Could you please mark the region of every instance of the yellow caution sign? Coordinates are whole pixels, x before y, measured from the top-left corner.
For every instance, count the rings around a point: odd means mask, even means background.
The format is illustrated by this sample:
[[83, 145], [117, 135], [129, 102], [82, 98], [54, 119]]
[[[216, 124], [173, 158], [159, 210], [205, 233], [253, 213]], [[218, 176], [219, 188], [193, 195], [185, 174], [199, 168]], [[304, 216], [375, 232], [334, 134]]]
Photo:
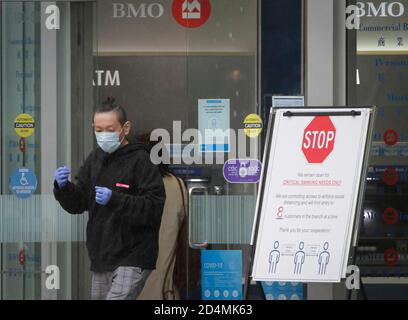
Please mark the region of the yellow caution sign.
[[30, 136], [34, 133], [35, 128], [35, 124], [34, 120], [32, 116], [28, 114], [21, 114], [16, 117], [14, 124], [14, 127], [17, 134], [19, 136], [23, 138], [26, 138]]
[[255, 114], [248, 114], [244, 121], [244, 130], [246, 135], [251, 138], [258, 137], [262, 131], [263, 125], [262, 120], [259, 115]]

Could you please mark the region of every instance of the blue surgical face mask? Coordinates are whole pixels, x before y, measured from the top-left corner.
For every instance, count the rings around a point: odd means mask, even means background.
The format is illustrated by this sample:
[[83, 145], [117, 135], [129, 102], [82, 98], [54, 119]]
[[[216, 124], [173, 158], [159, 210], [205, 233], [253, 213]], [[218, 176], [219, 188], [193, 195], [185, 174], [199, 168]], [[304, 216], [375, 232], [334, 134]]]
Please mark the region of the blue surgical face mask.
[[120, 139], [120, 133], [122, 132], [95, 132], [96, 139], [99, 146], [102, 150], [108, 153], [112, 153], [117, 150], [120, 146], [122, 142]]

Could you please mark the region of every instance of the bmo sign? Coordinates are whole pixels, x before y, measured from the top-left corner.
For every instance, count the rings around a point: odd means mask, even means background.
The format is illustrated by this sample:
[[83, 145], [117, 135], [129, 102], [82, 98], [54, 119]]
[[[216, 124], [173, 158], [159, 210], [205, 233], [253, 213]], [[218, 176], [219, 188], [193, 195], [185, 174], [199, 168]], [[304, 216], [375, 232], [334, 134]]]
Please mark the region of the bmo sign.
[[399, 2], [357, 2], [357, 15], [360, 17], [401, 17], [405, 11], [405, 7], [403, 3]]
[[151, 18], [156, 19], [162, 17], [164, 13], [164, 6], [160, 3], [141, 3], [137, 4], [131, 3], [112, 3], [113, 9], [113, 13], [112, 18]]
[[309, 163], [322, 163], [329, 155], [333, 151], [335, 140], [336, 134], [336, 130], [329, 116], [316, 116], [304, 130], [302, 146], [302, 150], [306, 158]]

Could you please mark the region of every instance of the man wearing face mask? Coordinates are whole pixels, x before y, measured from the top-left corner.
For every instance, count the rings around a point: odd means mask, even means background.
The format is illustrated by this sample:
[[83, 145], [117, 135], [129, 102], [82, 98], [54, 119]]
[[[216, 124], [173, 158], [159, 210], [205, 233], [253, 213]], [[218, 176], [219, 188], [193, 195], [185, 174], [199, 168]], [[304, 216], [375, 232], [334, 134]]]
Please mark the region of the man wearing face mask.
[[139, 143], [130, 143], [127, 138], [132, 124], [127, 120], [125, 111], [112, 103], [102, 105], [95, 113], [93, 125], [98, 146], [88, 157], [75, 178], [75, 183], [69, 181], [70, 170], [65, 166], [59, 168], [55, 171], [54, 194], [56, 199], [66, 211], [72, 214], [80, 214], [88, 210], [89, 216], [87, 228], [87, 248], [91, 262], [92, 280], [92, 300], [125, 300], [136, 299], [141, 291], [148, 276], [155, 267], [158, 251], [158, 239], [162, 213], [165, 199], [165, 192], [161, 176], [157, 167], [151, 163], [145, 144]]

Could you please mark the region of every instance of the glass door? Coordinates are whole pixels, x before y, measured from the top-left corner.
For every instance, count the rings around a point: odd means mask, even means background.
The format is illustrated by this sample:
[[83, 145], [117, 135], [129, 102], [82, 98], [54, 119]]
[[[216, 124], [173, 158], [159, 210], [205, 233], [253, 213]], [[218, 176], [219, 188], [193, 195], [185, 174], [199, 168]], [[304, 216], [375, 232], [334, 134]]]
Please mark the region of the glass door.
[[[261, 165], [259, 161], [260, 130], [247, 131], [248, 128], [260, 128], [260, 114], [258, 84], [258, 64], [259, 2], [252, 0], [223, 0], [219, 1], [193, 1], [190, 7], [185, 8], [179, 22], [186, 28], [187, 40], [187, 92], [189, 111], [188, 118], [190, 127], [198, 129], [194, 162], [198, 163], [199, 170], [192, 170], [186, 180], [189, 198], [188, 227], [188, 252], [186, 256], [187, 274], [185, 284], [184, 298], [209, 300], [228, 299], [242, 299], [244, 292], [243, 287], [248, 277], [249, 246], [255, 209], [257, 180], [259, 178]], [[220, 272], [221, 276], [213, 276], [213, 272]]]
[[87, 269], [87, 259], [84, 250], [86, 216], [69, 216], [55, 201], [53, 195], [53, 173], [58, 166], [64, 164], [72, 167], [73, 176], [93, 144], [90, 122], [93, 108], [93, 49], [95, 27], [93, 23], [94, 2], [78, 2], [0, 1], [1, 57], [0, 101], [1, 117], [0, 127], [1, 137], [0, 250], [0, 299], [75, 299], [88, 297], [89, 280], [83, 271]]

